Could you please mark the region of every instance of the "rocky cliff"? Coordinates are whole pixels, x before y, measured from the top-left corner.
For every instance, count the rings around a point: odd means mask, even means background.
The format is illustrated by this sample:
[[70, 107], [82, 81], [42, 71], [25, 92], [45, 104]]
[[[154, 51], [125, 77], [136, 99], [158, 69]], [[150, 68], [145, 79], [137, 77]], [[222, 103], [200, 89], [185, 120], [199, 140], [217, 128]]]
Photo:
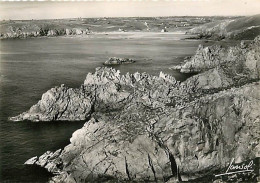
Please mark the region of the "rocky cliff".
[[[259, 36], [249, 43], [245, 43], [243, 40], [239, 45], [233, 47], [225, 48], [219, 45], [215, 45], [207, 47], [199, 46], [194, 56], [186, 59], [182, 64], [173, 67], [170, 69], [175, 69], [179, 70], [184, 73], [197, 73], [209, 70], [209, 69], [216, 68], [232, 71], [230, 70], [238, 70], [237, 75], [247, 75], [247, 70], [251, 70], [249, 72], [253, 78], [260, 75], [257, 71], [259, 67], [260, 51], [260, 36]], [[236, 76], [236, 74], [232, 72], [232, 76]]]
[[199, 45], [194, 56], [188, 57], [185, 58], [182, 64], [171, 67], [170, 69], [173, 69], [180, 70], [180, 72], [185, 73], [197, 73], [208, 70], [215, 67], [219, 65], [223, 62], [225, 62], [225, 58], [227, 54], [227, 50], [222, 47], [223, 46], [216, 45], [205, 47], [203, 45]]
[[239, 88], [234, 88], [214, 94], [206, 95], [205, 96], [177, 107], [152, 107], [138, 101], [132, 102], [128, 104], [120, 111], [106, 113], [94, 113], [92, 119], [87, 122], [82, 128], [73, 133], [70, 144], [63, 149], [55, 152], [47, 152], [39, 157], [35, 157], [27, 161], [26, 164], [36, 164], [46, 168], [49, 171], [57, 175], [52, 179], [55, 182], [69, 182], [106, 181], [111, 179], [137, 181], [157, 181], [162, 182], [184, 180], [190, 180], [207, 174], [207, 170], [210, 172], [225, 167], [233, 157], [237, 163], [259, 156], [259, 98], [260, 82], [255, 82]]
[[250, 40], [254, 39], [259, 33], [260, 29], [260, 16], [258, 13], [258, 15], [229, 19], [225, 20], [221, 20], [212, 22], [199, 26], [193, 28], [187, 31], [187, 34], [195, 34], [199, 35], [195, 38], [200, 38], [215, 39], [219, 40], [224, 39], [248, 40]]
[[9, 27], [9, 31], [5, 33], [1, 33], [0, 36], [0, 38], [4, 39], [11, 38], [21, 38], [40, 37], [44, 37], [42, 36], [52, 37], [68, 35], [85, 35], [90, 33], [89, 29], [75, 28], [58, 28], [54, 29], [50, 28], [40, 28], [40, 27], [35, 30], [31, 31], [25, 30], [27, 29], [12, 27], [13, 26]]
[[47, 121], [60, 120], [86, 120], [85, 126], [73, 133], [69, 146], [54, 152], [49, 151], [40, 156], [29, 159], [25, 164], [36, 164], [55, 174], [51, 182], [80, 182], [107, 181], [111, 180], [124, 181], [173, 182], [190, 180], [210, 174], [225, 167], [234, 158], [237, 163], [258, 157], [260, 153], [259, 114], [260, 105], [259, 56], [259, 45], [260, 41], [259, 37], [246, 46], [249, 50], [242, 48], [235, 49], [229, 61], [220, 61], [220, 65], [192, 77], [181, 83], [169, 75], [162, 73], [158, 76], [152, 76], [145, 73], [140, 73], [121, 75], [119, 70], [108, 68], [97, 68], [96, 72], [88, 74], [82, 86], [76, 90], [63, 86], [54, 88], [43, 94], [42, 99], [28, 111], [10, 119], [15, 120]]
[[161, 73], [160, 76], [152, 76], [145, 73], [140, 73], [120, 75], [120, 71], [110, 68], [97, 68], [95, 73], [89, 73], [86, 78], [83, 85], [78, 89], [67, 88], [63, 85], [59, 87], [52, 88], [43, 95], [41, 100], [35, 105], [30, 108], [30, 110], [10, 119], [14, 121], [28, 120], [33, 121], [76, 120], [84, 120], [88, 119], [88, 116], [94, 112], [104, 112], [119, 111], [127, 104], [136, 101], [142, 101], [146, 106], [161, 107], [171, 102], [171, 97], [174, 97], [175, 93], [180, 96], [184, 95], [178, 89], [179, 83], [171, 76]]

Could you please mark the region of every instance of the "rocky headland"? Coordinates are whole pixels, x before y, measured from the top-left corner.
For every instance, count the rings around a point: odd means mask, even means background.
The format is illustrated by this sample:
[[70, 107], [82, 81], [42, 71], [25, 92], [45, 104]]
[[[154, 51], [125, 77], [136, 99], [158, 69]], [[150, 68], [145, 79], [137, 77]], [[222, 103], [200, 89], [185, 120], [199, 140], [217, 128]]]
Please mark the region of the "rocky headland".
[[135, 61], [135, 60], [127, 58], [122, 58], [113, 57], [109, 58], [106, 62], [105, 60], [104, 65], [108, 66], [111, 65], [118, 65], [125, 64], [134, 63]]
[[[252, 42], [248, 44], [242, 41], [239, 45], [225, 48], [220, 45], [216, 45], [205, 47], [200, 44], [194, 56], [185, 59], [184, 62], [179, 65], [171, 67], [171, 69], [176, 69], [183, 73], [198, 73], [206, 71], [215, 68], [219, 70], [224, 70], [232, 65], [235, 67], [241, 67], [241, 72], [245, 72], [247, 71], [242, 69], [243, 65], [247, 65], [248, 68], [253, 68], [257, 70], [259, 67], [259, 65], [256, 65], [258, 60], [260, 59], [259, 40], [259, 35]], [[240, 73], [240, 70], [237, 74], [233, 73], [232, 76], [237, 76], [240, 74], [248, 75], [246, 73]], [[255, 75], [257, 73], [254, 71]]]
[[[83, 182], [126, 181], [171, 182], [186, 181], [209, 175], [227, 166], [233, 158], [237, 164], [260, 156], [260, 127], [259, 123], [260, 105], [260, 59], [259, 55], [260, 37], [256, 37], [251, 43], [236, 47], [229, 57], [228, 61], [217, 58], [212, 60], [219, 60], [218, 64], [212, 65], [206, 69], [200, 70], [200, 74], [195, 75], [182, 82], [177, 81], [171, 76], [161, 72], [158, 77], [143, 73], [138, 73], [121, 75], [120, 71], [107, 67], [97, 68], [95, 73], [89, 73], [81, 87], [76, 89], [63, 86], [52, 88], [43, 95], [41, 100], [27, 111], [9, 119], [15, 121], [31, 120], [30, 121], [86, 120], [85, 126], [73, 133], [69, 145], [54, 152], [49, 151], [42, 155], [31, 158], [24, 164], [35, 164], [45, 168], [56, 175], [49, 181], [54, 182]], [[221, 53], [226, 53], [226, 49], [219, 48]], [[210, 58], [211, 57], [202, 57], [206, 60]]]
[[18, 28], [10, 27], [8, 32], [0, 34], [0, 38], [4, 39], [11, 38], [23, 38], [42, 37], [51, 37], [75, 35], [86, 35], [91, 33], [92, 32], [88, 30], [90, 29], [74, 28], [71, 29], [67, 28], [56, 29], [46, 28], [39, 28], [38, 30], [32, 31], [27, 31], [20, 28]]
[[215, 21], [195, 27], [191, 29], [186, 32], [188, 34], [196, 34], [195, 39], [209, 39], [220, 40], [225, 39], [246, 40], [253, 40], [258, 34], [259, 36], [260, 28], [260, 14], [256, 15], [244, 17], [240, 17], [240, 18], [235, 17], [223, 20], [219, 20]]

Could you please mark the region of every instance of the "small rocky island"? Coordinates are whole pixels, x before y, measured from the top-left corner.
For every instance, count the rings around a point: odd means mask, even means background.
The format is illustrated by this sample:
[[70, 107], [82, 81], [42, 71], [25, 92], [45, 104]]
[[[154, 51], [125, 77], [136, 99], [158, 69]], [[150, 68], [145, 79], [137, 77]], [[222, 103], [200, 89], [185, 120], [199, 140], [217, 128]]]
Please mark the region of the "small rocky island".
[[135, 61], [135, 60], [127, 58], [120, 58], [116, 57], [112, 57], [108, 59], [108, 60], [104, 62], [104, 65], [108, 65], [106, 66], [112, 65], [116, 65], [127, 64], [134, 63]]
[[259, 123], [260, 105], [260, 35], [251, 42], [247, 44], [243, 43], [227, 50], [220, 47], [206, 48], [202, 47], [198, 48], [200, 55], [196, 54], [191, 60], [187, 72], [195, 71], [199, 73], [182, 82], [177, 81], [171, 76], [161, 72], [158, 77], [143, 73], [138, 73], [121, 75], [119, 70], [104, 67], [96, 69], [96, 73], [89, 73], [81, 87], [77, 88], [69, 88], [65, 86], [55, 87], [44, 93], [41, 100], [27, 111], [9, 119], [15, 121], [29, 120], [33, 121], [86, 120], [85, 126], [74, 132], [70, 140], [70, 144], [63, 149], [52, 152], [48, 151], [42, 155], [31, 158], [24, 164], [36, 164], [55, 174], [51, 182], [69, 182], [106, 181], [110, 180], [127, 181], [174, 182], [191, 180], [211, 174], [227, 166], [233, 157], [235, 164], [259, 157], [260, 151], [260, 127]]

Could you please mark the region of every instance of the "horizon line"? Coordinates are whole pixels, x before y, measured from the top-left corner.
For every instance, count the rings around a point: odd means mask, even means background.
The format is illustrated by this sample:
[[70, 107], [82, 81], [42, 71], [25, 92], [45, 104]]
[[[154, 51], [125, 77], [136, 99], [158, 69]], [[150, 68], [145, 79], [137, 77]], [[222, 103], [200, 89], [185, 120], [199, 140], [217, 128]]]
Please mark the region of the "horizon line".
[[163, 18], [184, 17], [228, 17], [232, 18], [241, 17], [246, 17], [251, 16], [260, 15], [260, 14], [253, 14], [251, 15], [207, 15], [209, 16], [201, 15], [179, 15], [161, 16], [117, 16], [103, 16], [97, 17], [99, 16], [93, 17], [80, 17], [62, 18], [53, 18], [37, 19], [1, 19], [0, 17], [0, 21], [24, 21], [41, 20], [61, 20], [78, 19], [86, 19], [109, 18]]

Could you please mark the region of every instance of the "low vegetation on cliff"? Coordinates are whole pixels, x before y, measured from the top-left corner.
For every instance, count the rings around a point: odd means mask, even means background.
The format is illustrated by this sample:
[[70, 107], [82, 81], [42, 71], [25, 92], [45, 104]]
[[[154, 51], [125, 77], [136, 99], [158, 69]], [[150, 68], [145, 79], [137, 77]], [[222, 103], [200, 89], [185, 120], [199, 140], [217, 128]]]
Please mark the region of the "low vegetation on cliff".
[[258, 34], [259, 36], [260, 28], [260, 14], [252, 16], [237, 18], [231, 18], [229, 19], [216, 21], [199, 26], [187, 31], [188, 34], [196, 34], [199, 36], [196, 38], [201, 38], [222, 39], [229, 39], [246, 40], [250, 40], [254, 39]]

